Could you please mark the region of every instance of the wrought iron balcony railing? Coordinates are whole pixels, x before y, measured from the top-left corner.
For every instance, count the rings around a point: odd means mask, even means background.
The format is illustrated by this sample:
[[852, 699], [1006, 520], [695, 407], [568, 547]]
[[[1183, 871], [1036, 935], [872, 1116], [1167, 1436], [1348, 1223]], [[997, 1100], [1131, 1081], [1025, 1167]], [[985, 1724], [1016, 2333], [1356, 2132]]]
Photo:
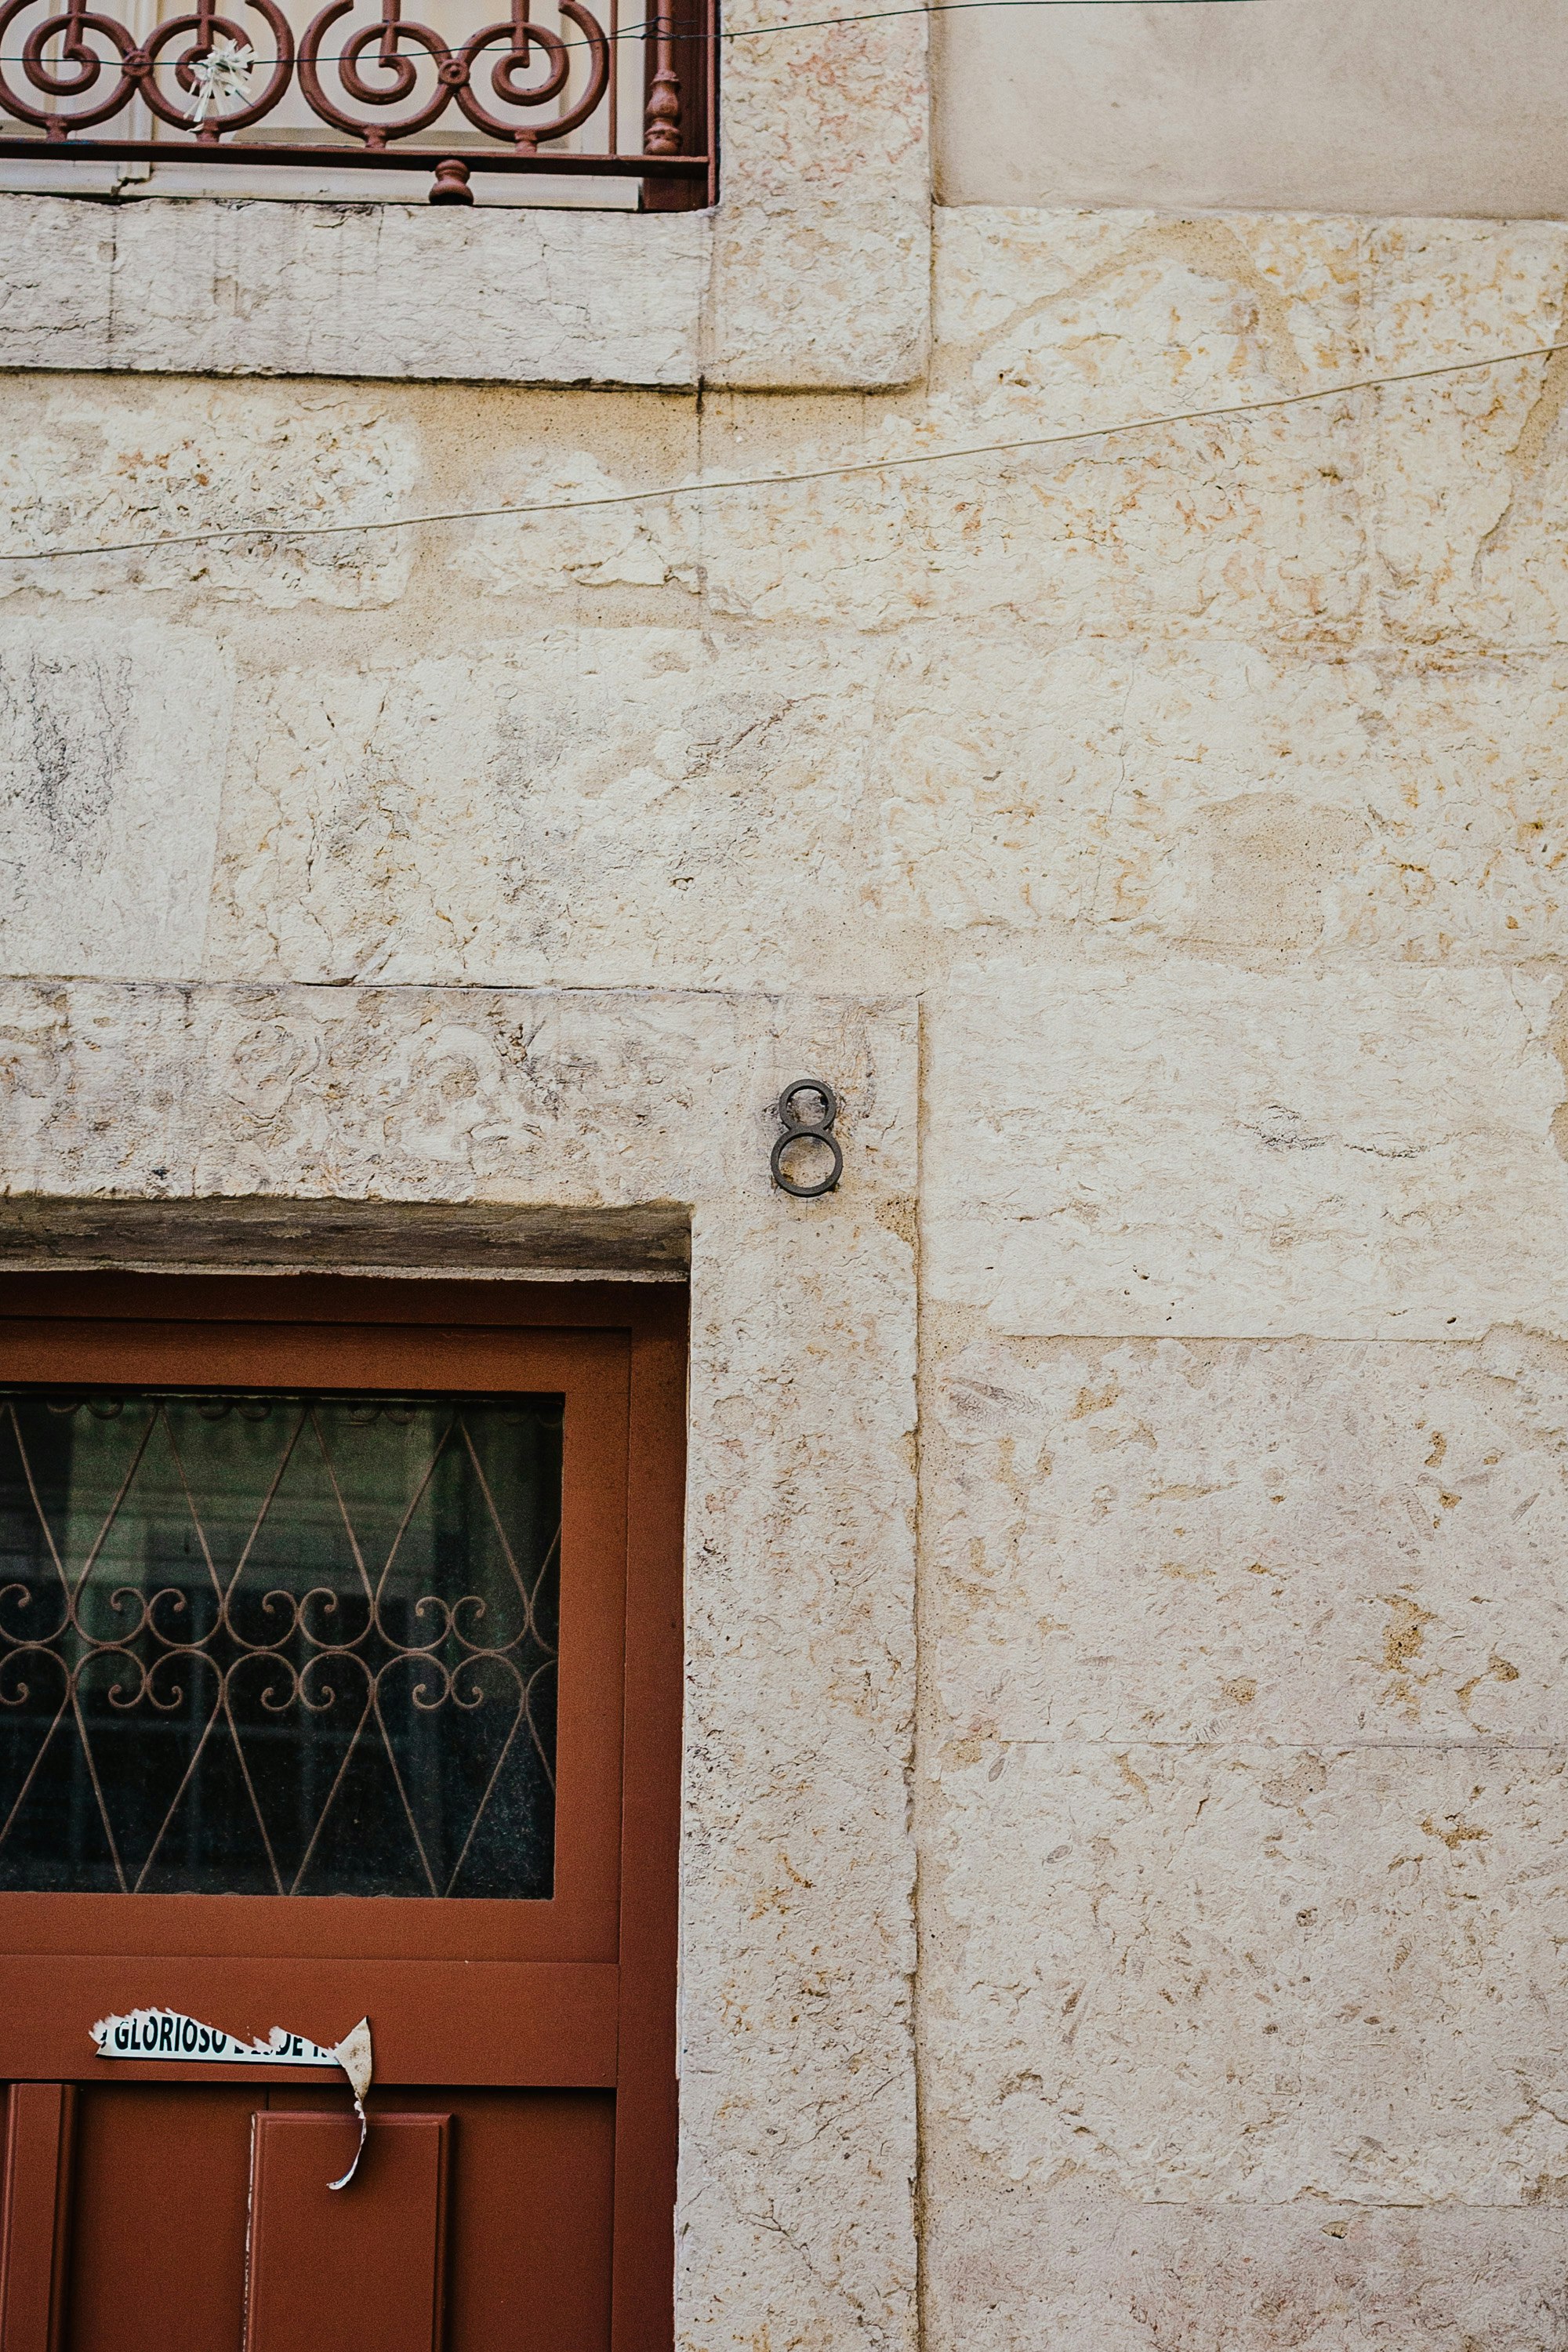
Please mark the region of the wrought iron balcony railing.
[[487, 20], [493, 0], [426, 0], [423, 23], [405, 20], [401, 0], [329, 0], [301, 25], [282, 0], [200, 0], [195, 9], [165, 16], [158, 0], [0, 0], [0, 159], [296, 167], [365, 166], [433, 173], [432, 204], [471, 204], [473, 172], [639, 184], [644, 209], [684, 209], [711, 202], [714, 191], [714, 0], [512, 0], [503, 21]]

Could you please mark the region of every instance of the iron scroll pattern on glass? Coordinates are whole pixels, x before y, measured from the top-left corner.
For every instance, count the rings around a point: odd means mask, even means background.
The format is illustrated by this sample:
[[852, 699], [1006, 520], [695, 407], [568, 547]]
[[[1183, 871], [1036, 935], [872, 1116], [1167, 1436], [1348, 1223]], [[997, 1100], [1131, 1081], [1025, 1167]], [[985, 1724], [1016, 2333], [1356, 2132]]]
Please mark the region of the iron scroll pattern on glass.
[[645, 208], [679, 208], [713, 200], [710, 139], [714, 0], [651, 0], [623, 26], [619, 0], [512, 0], [502, 21], [460, 23], [465, 0], [434, 0], [435, 25], [404, 20], [401, 0], [330, 0], [299, 30], [279, 0], [243, 0], [243, 21], [211, 0], [138, 31], [148, 0], [116, 0], [122, 16], [83, 0], [4, 0], [0, 7], [0, 110], [28, 130], [15, 134], [0, 118], [0, 156], [299, 165], [375, 164], [437, 173], [432, 202], [469, 204], [472, 169], [642, 180]]
[[238, 1392], [0, 1391], [0, 1890], [549, 1897], [552, 1888], [562, 1424], [560, 1399], [449, 1400]]

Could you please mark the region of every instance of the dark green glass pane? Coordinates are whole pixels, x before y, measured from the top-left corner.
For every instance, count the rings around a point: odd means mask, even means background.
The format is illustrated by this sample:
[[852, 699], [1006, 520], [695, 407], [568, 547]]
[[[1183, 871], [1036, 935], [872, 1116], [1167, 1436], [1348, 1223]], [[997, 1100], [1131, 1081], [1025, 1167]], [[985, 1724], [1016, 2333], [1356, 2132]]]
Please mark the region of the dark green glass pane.
[[562, 1401], [132, 1391], [66, 1394], [0, 1390], [0, 1888], [44, 1890], [548, 1897], [552, 1889]]

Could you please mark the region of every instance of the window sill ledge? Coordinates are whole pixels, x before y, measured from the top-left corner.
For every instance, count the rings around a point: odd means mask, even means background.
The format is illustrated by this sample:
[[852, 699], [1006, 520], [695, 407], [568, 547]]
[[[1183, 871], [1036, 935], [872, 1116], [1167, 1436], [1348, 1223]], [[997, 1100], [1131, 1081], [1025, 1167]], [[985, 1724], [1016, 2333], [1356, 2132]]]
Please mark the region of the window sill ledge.
[[477, 206], [459, 213], [418, 203], [325, 204], [201, 197], [108, 202], [11, 193], [0, 195], [0, 228], [8, 259], [0, 298], [0, 368], [217, 374], [690, 387], [700, 381], [700, 341], [711, 238], [710, 215]]
[[712, 212], [644, 214], [595, 210], [177, 197], [113, 201], [0, 193], [6, 268], [0, 289], [0, 369], [665, 388], [884, 390], [910, 383], [926, 363], [930, 291], [930, 210], [919, 183], [864, 196], [730, 198]]

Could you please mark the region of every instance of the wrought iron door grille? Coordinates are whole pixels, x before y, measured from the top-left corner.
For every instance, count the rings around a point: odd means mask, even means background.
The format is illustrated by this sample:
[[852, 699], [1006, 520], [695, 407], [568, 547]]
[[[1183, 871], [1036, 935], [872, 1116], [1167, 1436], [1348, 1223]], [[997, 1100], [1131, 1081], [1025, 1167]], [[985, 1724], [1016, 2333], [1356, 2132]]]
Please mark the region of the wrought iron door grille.
[[0, 1888], [64, 1891], [549, 1897], [553, 1880], [555, 1707], [561, 1507], [561, 1400], [115, 1390], [68, 1394], [0, 1390]]
[[241, 14], [226, 15], [210, 0], [188, 13], [163, 16], [163, 0], [116, 0], [117, 11], [72, 0], [5, 0], [0, 6], [0, 157], [295, 166], [370, 165], [436, 173], [431, 202], [471, 203], [470, 171], [641, 181], [644, 208], [679, 209], [713, 201], [714, 0], [513, 0], [500, 22], [472, 0], [426, 0], [426, 22], [404, 20], [401, 0], [332, 0], [300, 25], [281, 0], [244, 0]]

